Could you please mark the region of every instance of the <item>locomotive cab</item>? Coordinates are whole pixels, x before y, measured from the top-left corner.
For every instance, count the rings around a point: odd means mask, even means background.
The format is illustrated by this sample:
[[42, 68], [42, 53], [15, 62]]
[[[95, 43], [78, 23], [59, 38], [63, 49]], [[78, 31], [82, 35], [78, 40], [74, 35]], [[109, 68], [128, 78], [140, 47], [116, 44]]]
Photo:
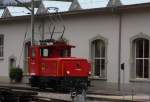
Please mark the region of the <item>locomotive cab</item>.
[[67, 57], [71, 57], [71, 48], [74, 48], [74, 46], [69, 45], [62, 42], [58, 42], [56, 43], [52, 44], [54, 45], [39, 46], [40, 53], [41, 57], [48, 58], [57, 58], [62, 57], [60, 58]]
[[30, 79], [30, 83], [32, 86], [41, 87], [48, 87], [53, 88], [58, 87], [69, 88], [78, 87], [84, 88], [82, 87], [87, 87], [88, 79], [89, 74], [90, 76], [90, 63], [85, 59], [73, 57], [71, 57], [71, 48], [74, 48], [75, 46], [70, 45], [63, 42], [52, 42], [54, 43], [50, 43], [39, 45], [35, 45], [30, 48], [29, 55], [29, 72], [31, 77]]

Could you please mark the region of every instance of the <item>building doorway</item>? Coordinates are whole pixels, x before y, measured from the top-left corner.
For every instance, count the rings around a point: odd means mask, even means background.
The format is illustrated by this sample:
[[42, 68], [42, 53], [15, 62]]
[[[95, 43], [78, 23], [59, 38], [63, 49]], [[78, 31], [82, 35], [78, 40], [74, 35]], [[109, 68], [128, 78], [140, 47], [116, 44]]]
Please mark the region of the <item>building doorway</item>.
[[16, 58], [14, 57], [10, 57], [9, 60], [9, 69], [16, 68]]

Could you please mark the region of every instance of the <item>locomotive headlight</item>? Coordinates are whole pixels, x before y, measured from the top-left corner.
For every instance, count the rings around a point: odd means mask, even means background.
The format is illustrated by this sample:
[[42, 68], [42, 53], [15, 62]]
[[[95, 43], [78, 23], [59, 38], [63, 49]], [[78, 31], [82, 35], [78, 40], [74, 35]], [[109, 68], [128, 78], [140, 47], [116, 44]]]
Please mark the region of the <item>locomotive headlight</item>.
[[89, 71], [89, 75], [91, 75], [91, 71]]
[[70, 74], [70, 71], [66, 71], [67, 74]]
[[31, 77], [32, 76], [36, 75], [36, 73], [30, 73]]

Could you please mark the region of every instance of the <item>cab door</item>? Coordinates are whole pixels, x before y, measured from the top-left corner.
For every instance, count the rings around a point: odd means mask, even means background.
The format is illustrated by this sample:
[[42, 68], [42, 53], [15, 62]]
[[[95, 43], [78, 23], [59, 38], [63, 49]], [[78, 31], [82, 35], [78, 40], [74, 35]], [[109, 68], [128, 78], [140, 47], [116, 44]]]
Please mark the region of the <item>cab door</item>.
[[30, 52], [29, 57], [30, 55], [29, 60], [29, 72], [31, 76], [38, 76], [41, 74], [39, 73], [40, 71], [39, 67], [40, 63], [40, 57], [39, 48], [37, 47], [32, 47], [30, 50]]
[[51, 57], [53, 54], [52, 53], [52, 49], [48, 47], [43, 47], [45, 48], [41, 48], [40, 51], [41, 62], [40, 67], [40, 71], [41, 69], [40, 74], [43, 76], [56, 76], [57, 74], [57, 60], [55, 58], [51, 58]]

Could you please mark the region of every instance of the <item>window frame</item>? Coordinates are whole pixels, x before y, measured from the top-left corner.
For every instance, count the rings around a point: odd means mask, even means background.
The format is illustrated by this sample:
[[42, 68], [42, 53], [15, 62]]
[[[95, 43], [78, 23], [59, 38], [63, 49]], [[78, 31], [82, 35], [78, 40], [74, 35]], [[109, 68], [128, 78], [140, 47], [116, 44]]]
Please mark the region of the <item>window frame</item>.
[[[107, 68], [108, 58], [107, 54], [108, 52], [107, 48], [108, 50], [108, 39], [105, 38], [98, 34], [98, 35], [89, 40], [89, 53], [92, 65], [92, 72], [91, 77], [92, 79], [96, 79], [105, 80], [106, 82], [107, 78]], [[94, 69], [95, 71], [94, 66], [94, 62], [93, 58], [94, 54], [93, 52], [95, 52], [91, 49], [93, 49], [93, 41], [95, 41], [96, 40], [100, 40], [104, 42], [105, 44], [105, 65], [104, 63], [105, 67], [105, 77], [101, 78], [103, 77], [99, 77], [94, 75]], [[99, 58], [102, 59], [104, 58]]]
[[[145, 42], [147, 40], [149, 41], [149, 44], [150, 44], [150, 41], [148, 39], [145, 39], [145, 38], [138, 38], [134, 40], [133, 44], [134, 43], [133, 45], [134, 45], [134, 48], [133, 49], [134, 49], [134, 53], [135, 55], [134, 56], [135, 65], [134, 66], [135, 66], [135, 72], [136, 72], [136, 75], [135, 76], [136, 76], [136, 79], [138, 79], [138, 74], [137, 74], [137, 60], [142, 60], [143, 64], [142, 66], [144, 67], [142, 69], [143, 71], [142, 71], [142, 77], [140, 79], [148, 79], [149, 78], [149, 72], [148, 72], [148, 78], [147, 78], [144, 76], [145, 75], [145, 63], [144, 64], [145, 60], [148, 60], [148, 68], [150, 67], [149, 64], [150, 64], [150, 57], [145, 57], [144, 55], [145, 55], [145, 46], [144, 46]], [[142, 49], [143, 49], [143, 57], [137, 57], [137, 43], [138, 43], [136, 40], [141, 39], [142, 40], [142, 46], [143, 48]], [[150, 52], [150, 48], [149, 48], [149, 52]], [[150, 70], [148, 69], [148, 71]], [[150, 45], [149, 45], [150, 46]], [[150, 53], [149, 53], [150, 54]]]
[[135, 46], [134, 43], [135, 40], [140, 38], [145, 39], [149, 41], [149, 59], [150, 57], [150, 36], [148, 36], [148, 35], [141, 32], [140, 33], [136, 35], [131, 37], [130, 40], [130, 58], [129, 62], [130, 68], [130, 77], [129, 77], [131, 82], [135, 82], [133, 81], [140, 82], [149, 82], [150, 80], [150, 60], [149, 61], [149, 68], [148, 75], [149, 77], [147, 78], [137, 78], [136, 75], [136, 69], [135, 64], [136, 64], [134, 60], [135, 60], [134, 57], [135, 57], [134, 50], [135, 49], [134, 46]]
[[4, 34], [0, 34], [0, 40], [2, 36], [3, 41], [2, 39], [2, 42], [0, 41], [2, 44], [1, 46], [0, 44], [0, 59], [3, 59], [4, 57]]
[[[94, 43], [95, 42], [97, 41], [95, 40], [94, 40], [92, 45], [93, 47], [93, 51], [91, 52], [95, 53], [93, 55], [95, 56], [91, 56], [94, 58], [92, 59], [94, 63], [93, 62], [93, 66], [94, 70], [93, 69], [94, 75], [95, 77], [104, 78], [105, 78], [106, 74], [106, 69], [104, 65], [104, 77], [103, 75], [102, 68], [103, 70], [102, 65], [102, 60], [104, 60], [104, 63], [106, 58], [105, 57], [101, 56], [101, 54], [102, 48], [101, 50], [102, 43], [103, 43], [105, 47], [105, 42], [103, 40], [99, 39], [98, 39], [100, 43], [99, 48], [99, 56], [96, 56], [96, 50], [95, 52], [96, 48], [94, 47], [96, 47]], [[100, 60], [98, 61], [99, 63], [99, 75], [96, 75], [95, 71], [96, 69], [95, 65], [96, 67], [96, 60]], [[105, 56], [107, 54], [103, 55]], [[105, 50], [104, 49], [104, 51], [105, 51]]]

